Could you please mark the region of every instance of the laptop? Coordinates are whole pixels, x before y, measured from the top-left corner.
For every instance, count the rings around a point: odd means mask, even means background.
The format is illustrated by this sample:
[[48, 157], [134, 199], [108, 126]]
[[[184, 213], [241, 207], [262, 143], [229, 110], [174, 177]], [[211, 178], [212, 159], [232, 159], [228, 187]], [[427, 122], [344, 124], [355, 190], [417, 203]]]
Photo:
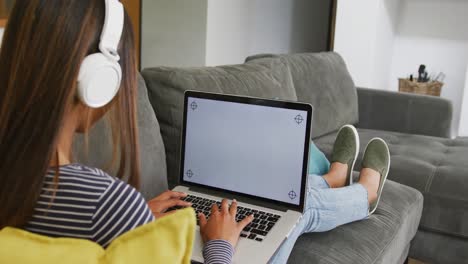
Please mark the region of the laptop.
[[[191, 202], [196, 212], [202, 212], [208, 216], [213, 203], [220, 203], [223, 198], [238, 200], [237, 222], [253, 213], [256, 219], [242, 231], [233, 259], [234, 263], [266, 263], [273, 255], [290, 233], [302, 216], [304, 209], [312, 115], [314, 110], [309, 104], [191, 91], [186, 91], [184, 98], [184, 109], [181, 151], [180, 184], [173, 190], [189, 193], [184, 200]], [[203, 243], [199, 230], [199, 224], [197, 219], [197, 230], [193, 250], [192, 261], [204, 262], [202, 254]]]

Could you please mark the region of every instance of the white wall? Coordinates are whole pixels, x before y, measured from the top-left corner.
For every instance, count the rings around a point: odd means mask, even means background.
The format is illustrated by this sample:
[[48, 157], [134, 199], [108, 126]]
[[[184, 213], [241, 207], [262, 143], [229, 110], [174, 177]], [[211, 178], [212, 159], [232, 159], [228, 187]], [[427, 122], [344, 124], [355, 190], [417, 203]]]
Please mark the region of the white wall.
[[395, 36], [397, 22], [399, 18], [401, 0], [357, 0], [353, 1], [345, 0], [338, 0], [334, 50], [341, 54], [347, 64], [349, 70], [357, 86], [366, 87], [370, 87], [378, 89], [388, 89], [387, 85], [388, 81], [393, 49], [393, 40]]
[[143, 0], [142, 5], [142, 68], [158, 66], [176, 66], [180, 67], [189, 66], [205, 66], [206, 29], [207, 11], [207, 0]]
[[384, 0], [379, 3], [377, 14], [378, 14], [377, 21], [375, 47], [374, 51], [373, 64], [371, 75], [371, 87], [387, 90], [392, 89], [388, 85], [393, 57], [392, 59], [394, 48], [394, 42], [397, 32], [397, 28], [401, 10], [401, 0]]
[[248, 54], [249, 55], [261, 53], [287, 53], [291, 48], [292, 26], [294, 7], [294, 1], [268, 0], [254, 0], [249, 16], [251, 21], [251, 25], [249, 35], [250, 40]]
[[249, 53], [250, 23], [249, 11], [252, 4], [251, 0], [208, 0], [206, 38], [206, 65], [211, 66], [211, 65], [232, 64], [242, 63], [245, 56]]
[[335, 50], [342, 55], [357, 86], [398, 91], [398, 77], [407, 77], [412, 73], [417, 72], [419, 64], [427, 64], [430, 73], [442, 71], [447, 75], [441, 96], [450, 99], [454, 106], [454, 113], [452, 127], [454, 137], [458, 134], [460, 122], [464, 122], [460, 117], [465, 79], [465, 72], [468, 61], [468, 31], [466, 27], [468, 23], [468, 1], [462, 0], [356, 0], [352, 1], [338, 0], [337, 20], [335, 40]]
[[327, 49], [329, 16], [330, 7], [328, 1], [293, 0], [156, 0], [143, 0], [142, 29], [142, 67], [167, 66], [208, 66], [243, 63], [247, 56], [260, 53], [289, 53], [322, 51]]
[[4, 30], [5, 29], [0, 27], [0, 44], [1, 46], [3, 34]]
[[468, 60], [468, 31], [466, 27], [468, 23], [468, 2], [457, 0], [403, 0], [400, 21], [398, 28], [398, 33], [395, 39], [391, 74], [388, 86], [393, 90], [398, 90], [397, 78], [406, 77], [411, 73], [417, 72], [419, 64], [425, 64], [428, 68], [429, 73], [443, 71], [446, 75], [445, 84], [442, 91], [442, 97], [450, 99], [454, 106], [453, 135], [457, 136], [458, 132], [465, 79], [466, 67]]
[[375, 36], [376, 32], [377, 6], [377, 1], [373, 0], [358, 0], [354, 1], [342, 0], [338, 0], [335, 31], [335, 36], [334, 51], [338, 52], [343, 58], [347, 65], [351, 75], [356, 85], [363, 87], [371, 87], [371, 76], [373, 60]]
[[255, 4], [251, 11], [250, 17], [252, 22], [250, 35], [251, 39], [250, 51], [249, 55], [261, 53], [291, 53], [306, 52], [323, 51], [328, 48], [330, 3], [326, 1], [294, 0], [285, 1], [283, 0], [254, 0]]
[[260, 53], [288, 53], [322, 51], [327, 48], [329, 7], [326, 1], [294, 0], [208, 0], [207, 40], [206, 59], [207, 65], [242, 64], [247, 56]]
[[465, 78], [464, 94], [462, 103], [461, 116], [460, 121], [461, 119], [459, 130], [459, 136], [468, 137], [468, 64], [466, 73]]

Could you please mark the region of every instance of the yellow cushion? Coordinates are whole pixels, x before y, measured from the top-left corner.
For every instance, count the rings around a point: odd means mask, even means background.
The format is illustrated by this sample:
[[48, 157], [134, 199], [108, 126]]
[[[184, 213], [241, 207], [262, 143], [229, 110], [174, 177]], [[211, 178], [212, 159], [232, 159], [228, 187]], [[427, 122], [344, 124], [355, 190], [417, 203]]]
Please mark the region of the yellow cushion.
[[195, 232], [195, 215], [193, 209], [187, 208], [125, 233], [116, 239], [105, 249], [93, 242], [86, 240], [70, 238], [52, 238], [27, 232], [16, 228], [7, 227], [0, 231], [0, 263], [26, 263], [47, 264], [54, 263], [73, 264], [77, 263], [102, 264], [137, 263], [141, 264], [152, 263], [190, 263]]

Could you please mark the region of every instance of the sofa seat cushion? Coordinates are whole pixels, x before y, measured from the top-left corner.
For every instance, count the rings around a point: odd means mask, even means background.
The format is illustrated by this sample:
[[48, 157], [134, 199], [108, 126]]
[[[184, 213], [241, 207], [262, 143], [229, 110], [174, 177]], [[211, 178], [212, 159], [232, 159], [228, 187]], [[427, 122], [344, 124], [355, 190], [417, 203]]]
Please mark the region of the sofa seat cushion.
[[440, 233], [422, 230], [419, 230], [416, 235], [411, 244], [409, 257], [422, 261], [424, 263], [458, 264], [464, 264], [468, 263], [468, 239], [449, 235], [445, 235]]
[[321, 53], [310, 53], [281, 55], [261, 54], [247, 58], [247, 63], [253, 63], [260, 62], [268, 58], [273, 59], [279, 58], [287, 64], [291, 72], [292, 79], [296, 90], [298, 101], [309, 103], [314, 106], [314, 110], [313, 129], [312, 133], [314, 137], [320, 136], [336, 130], [346, 123], [354, 124], [358, 122], [358, 104], [357, 91], [353, 81], [347, 69], [345, 62], [339, 54], [331, 52], [325, 52]]
[[[367, 142], [374, 137], [382, 137], [389, 145], [392, 161], [388, 178], [392, 180], [414, 188], [423, 193], [425, 202], [421, 225], [423, 229], [450, 235], [468, 238], [468, 164], [467, 160], [468, 154], [468, 138], [449, 139], [392, 132], [363, 129], [358, 129], [361, 140], [361, 152], [355, 170], [360, 169], [360, 162]], [[333, 133], [314, 140], [317, 145], [328, 157], [331, 153], [336, 134]]]
[[181, 132], [183, 115], [183, 107], [184, 91], [189, 90], [195, 90], [209, 92], [259, 97], [269, 99], [276, 98], [293, 101], [297, 100], [296, 93], [293, 87], [290, 73], [285, 63], [277, 60], [265, 60], [255, 64], [232, 65], [228, 66], [193, 68], [172, 68], [164, 67], [145, 69], [142, 73], [148, 87], [149, 97], [161, 125], [161, 131], [166, 148], [168, 171], [168, 178], [170, 186], [176, 185], [179, 179], [180, 147]]
[[422, 210], [423, 200], [421, 193], [414, 189], [388, 180], [384, 188], [381, 201], [376, 212], [367, 219], [339, 227], [331, 231], [322, 233], [310, 233], [302, 235], [298, 240], [289, 259], [288, 263], [320, 263], [324, 264], [355, 263], [365, 264], [370, 263], [401, 263], [406, 258], [410, 242], [417, 232]]

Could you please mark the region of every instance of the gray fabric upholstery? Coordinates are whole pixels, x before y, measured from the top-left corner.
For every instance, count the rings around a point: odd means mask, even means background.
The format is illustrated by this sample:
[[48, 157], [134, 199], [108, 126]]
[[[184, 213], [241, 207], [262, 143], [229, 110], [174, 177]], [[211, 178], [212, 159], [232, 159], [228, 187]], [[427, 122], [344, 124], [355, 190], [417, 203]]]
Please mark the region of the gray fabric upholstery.
[[452, 109], [452, 104], [449, 100], [438, 97], [420, 95], [405, 93], [399, 93], [370, 89], [358, 88], [359, 114], [359, 127], [381, 130], [401, 132], [404, 133], [426, 135], [440, 137], [450, 137], [451, 133]]
[[[148, 98], [146, 86], [142, 78], [139, 78], [138, 101], [138, 119], [141, 163], [141, 179], [142, 185], [140, 190], [146, 199], [152, 198], [168, 188], [167, 183], [167, 172], [164, 146], [161, 135], [158, 121], [150, 104]], [[106, 168], [112, 158], [112, 142], [110, 130], [104, 119], [99, 121], [89, 134], [89, 139], [88, 148], [86, 148], [84, 137], [80, 136], [76, 137], [74, 144], [74, 151], [78, 162], [100, 168]], [[115, 175], [115, 169], [110, 168], [107, 172], [111, 175]]]
[[[462, 158], [467, 156], [465, 141], [413, 135], [389, 131], [393, 130], [415, 134], [427, 134], [435, 136], [447, 136], [450, 130], [451, 105], [442, 99], [359, 89], [359, 105], [357, 91], [341, 57], [334, 53], [316, 54], [274, 55], [259, 55], [248, 58], [244, 65], [189, 69], [161, 68], [146, 69], [143, 73], [149, 90], [150, 101], [159, 119], [166, 150], [170, 185], [174, 186], [178, 181], [180, 152], [179, 148], [183, 98], [183, 92], [187, 89], [304, 101], [312, 104], [315, 108], [313, 131], [314, 140], [321, 149], [330, 154], [336, 131], [345, 123], [356, 124], [360, 118], [359, 125], [365, 128], [380, 128], [388, 131], [377, 131], [368, 129], [361, 129], [362, 148], [372, 136], [381, 136], [389, 142], [392, 155], [392, 166], [389, 178], [422, 191], [426, 200], [420, 228], [447, 234], [447, 238], [467, 236], [468, 225], [462, 219], [468, 214], [466, 193], [467, 185], [463, 171], [468, 171]], [[376, 214], [369, 219], [343, 226], [329, 232], [302, 235], [289, 258], [291, 263], [401, 263], [405, 257], [420, 221], [423, 205], [422, 196], [417, 190], [389, 181], [384, 190], [382, 200]], [[410, 254], [429, 256], [429, 262], [433, 262], [432, 252], [423, 253], [439, 242], [427, 246], [415, 238]], [[424, 120], [425, 113], [430, 113], [435, 122]], [[457, 249], [459, 245], [456, 238], [452, 241]], [[393, 109], [402, 108], [395, 112], [389, 111]]]
[[149, 90], [149, 98], [161, 124], [161, 130], [166, 148], [169, 180], [169, 186], [177, 185], [179, 178], [180, 144], [183, 112], [183, 106], [184, 90], [194, 90], [269, 98], [276, 98], [295, 101], [297, 99], [295, 91], [292, 85], [291, 77], [287, 69], [287, 65], [279, 60], [265, 60], [255, 64], [234, 65], [219, 67], [192, 68], [182, 69], [164, 67], [147, 69], [142, 72]]
[[[367, 142], [374, 137], [380, 137], [388, 142], [392, 159], [391, 168], [389, 174], [389, 179], [412, 187], [423, 193], [425, 198], [423, 216], [420, 224], [421, 228], [468, 239], [468, 223], [467, 219], [468, 211], [468, 165], [467, 161], [468, 153], [468, 139], [453, 139], [405, 134], [401, 133], [363, 129], [358, 129], [361, 141], [361, 152], [358, 159], [356, 170], [360, 169], [360, 162]], [[314, 140], [318, 147], [330, 156], [336, 135], [334, 133]]]
[[407, 252], [409, 244], [417, 231], [423, 204], [423, 198], [420, 193], [409, 187], [394, 182], [388, 181], [384, 188], [381, 202], [375, 214], [367, 219], [339, 227], [329, 232], [304, 234], [298, 240], [289, 259], [289, 263], [320, 263], [324, 264], [355, 263], [363, 264], [368, 263], [401, 263], [402, 256]]
[[402, 252], [400, 256], [400, 257], [393, 256], [392, 259], [394, 259], [396, 263], [406, 263], [408, 261], [408, 257], [410, 249], [410, 245], [412, 244], [408, 244], [404, 250]]
[[[263, 97], [305, 101], [314, 105], [315, 109], [313, 135], [318, 136], [333, 132], [346, 123], [358, 123], [357, 92], [342, 60], [336, 53], [328, 54], [308, 54], [276, 56], [270, 55], [265, 56], [261, 55], [251, 59], [243, 65], [203, 68], [178, 69], [161, 67], [143, 70], [143, 75], [148, 86], [150, 100], [161, 124], [161, 130], [166, 147], [170, 186], [174, 186], [178, 181], [180, 152], [179, 148], [183, 101], [183, 92], [188, 89], [224, 93], [247, 95]], [[421, 194], [414, 189], [389, 182], [384, 191], [381, 207], [370, 219], [344, 226], [330, 232], [319, 234], [308, 234], [301, 237], [291, 256], [291, 262], [308, 263], [400, 263], [407, 254], [410, 242], [416, 232], [421, 214], [422, 202]], [[365, 237], [365, 243], [357, 249], [349, 246], [361, 243], [361, 236]], [[329, 254], [332, 247], [333, 254]], [[343, 251], [342, 255], [336, 254]]]
[[454, 236], [449, 236], [429, 231], [419, 230], [416, 235], [411, 245], [409, 257], [423, 261], [427, 263], [440, 264], [468, 264], [468, 239]]
[[247, 58], [247, 63], [253, 63], [259, 60], [264, 60], [268, 58], [278, 58], [287, 63], [290, 70], [294, 85], [297, 95], [298, 101], [310, 103], [314, 106], [314, 117], [312, 133], [312, 137], [317, 137], [334, 131], [338, 129], [344, 124], [354, 124], [358, 122], [358, 109], [356, 88], [353, 81], [341, 56], [336, 53], [327, 52], [329, 53], [316, 53], [281, 55], [258, 55]]

